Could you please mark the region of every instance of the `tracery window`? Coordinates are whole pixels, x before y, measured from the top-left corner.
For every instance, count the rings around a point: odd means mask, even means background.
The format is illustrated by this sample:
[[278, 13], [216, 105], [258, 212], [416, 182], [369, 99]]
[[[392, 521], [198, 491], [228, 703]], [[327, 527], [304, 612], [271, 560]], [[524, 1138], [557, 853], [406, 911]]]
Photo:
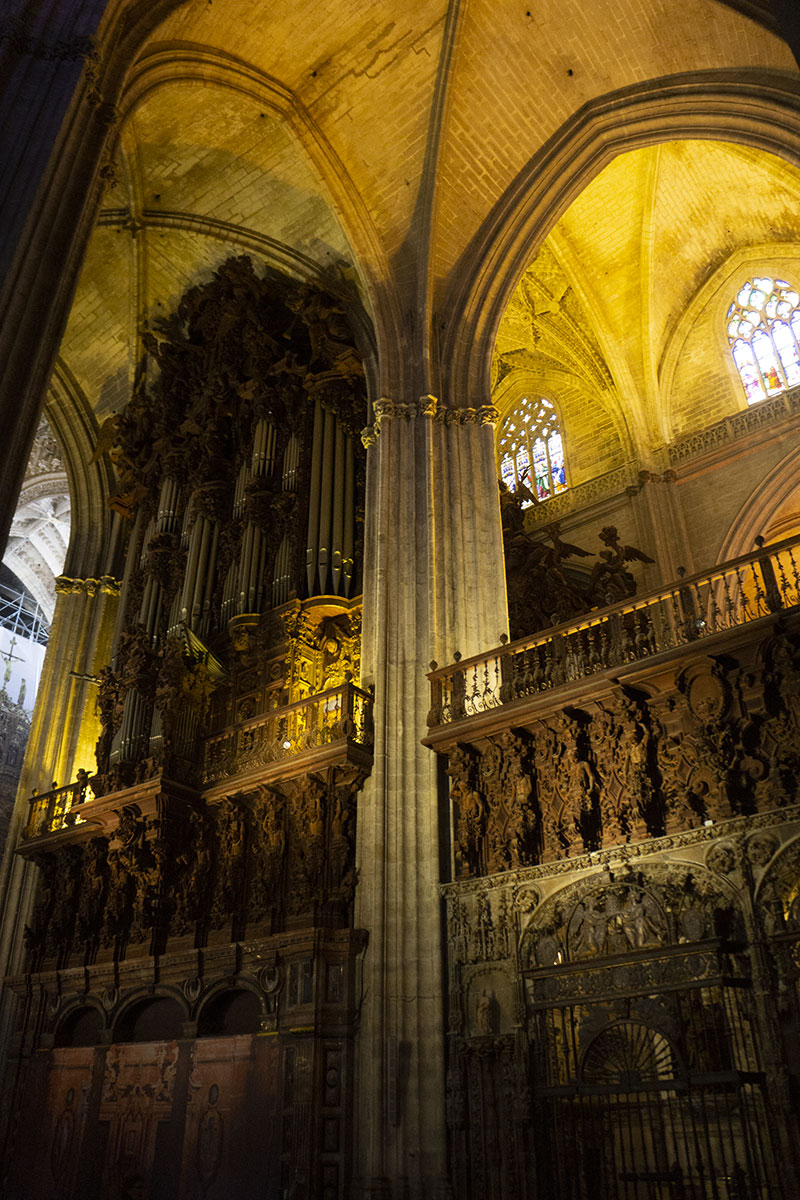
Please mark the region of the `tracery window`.
[[[515, 491], [522, 484], [530, 490], [537, 500], [543, 501], [564, 490], [567, 486], [563, 441], [558, 415], [552, 402], [541, 396], [522, 399], [502, 424], [498, 438], [498, 454], [500, 462], [500, 476], [510, 490]], [[523, 507], [527, 507], [532, 501], [523, 501]]]
[[800, 296], [788, 281], [767, 277], [755, 277], [744, 284], [727, 314], [727, 328], [733, 358], [750, 405], [800, 382]]

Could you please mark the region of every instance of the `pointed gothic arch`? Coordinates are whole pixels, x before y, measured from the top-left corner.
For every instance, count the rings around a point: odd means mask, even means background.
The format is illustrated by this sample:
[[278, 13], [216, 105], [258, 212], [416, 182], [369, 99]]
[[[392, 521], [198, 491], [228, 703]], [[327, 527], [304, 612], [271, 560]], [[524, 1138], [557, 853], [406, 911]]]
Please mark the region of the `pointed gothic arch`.
[[444, 378], [449, 382], [448, 402], [454, 406], [484, 404], [489, 393], [491, 361], [498, 326], [516, 285], [550, 230], [576, 197], [617, 155], [648, 145], [671, 140], [698, 139], [727, 141], [767, 151], [800, 166], [800, 85], [775, 72], [773, 76], [748, 70], [696, 72], [653, 80], [605, 95], [586, 104], [537, 152], [491, 212], [455, 272], [441, 311], [448, 314], [441, 341]]

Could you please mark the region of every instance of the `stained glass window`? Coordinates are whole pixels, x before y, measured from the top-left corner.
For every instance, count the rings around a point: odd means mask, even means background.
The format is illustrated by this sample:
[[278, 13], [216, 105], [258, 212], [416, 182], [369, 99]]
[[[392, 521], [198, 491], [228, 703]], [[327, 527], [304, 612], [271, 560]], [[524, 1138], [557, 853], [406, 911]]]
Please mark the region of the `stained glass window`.
[[788, 281], [763, 277], [754, 277], [741, 288], [727, 315], [727, 330], [733, 358], [742, 382], [748, 403], [752, 404], [800, 383], [800, 296]]
[[[564, 490], [567, 486], [563, 441], [557, 413], [551, 401], [541, 398], [523, 398], [502, 424], [498, 438], [498, 454], [500, 462], [500, 477], [512, 492], [522, 483], [538, 500], [543, 501]], [[526, 500], [522, 507], [528, 507], [533, 501]]]

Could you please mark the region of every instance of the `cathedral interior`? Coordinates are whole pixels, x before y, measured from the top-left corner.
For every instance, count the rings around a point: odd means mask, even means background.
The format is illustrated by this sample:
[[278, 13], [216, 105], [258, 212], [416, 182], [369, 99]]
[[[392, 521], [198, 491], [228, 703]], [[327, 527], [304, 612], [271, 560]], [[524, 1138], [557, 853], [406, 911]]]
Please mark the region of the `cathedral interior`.
[[786, 0], [446, 0], [294, 0], [10, 0], [0, 15], [0, 510], [5, 557], [0, 572], [0, 802], [10, 821], [0, 876], [0, 1193], [9, 1200], [758, 1200], [800, 1196], [800, 12]]

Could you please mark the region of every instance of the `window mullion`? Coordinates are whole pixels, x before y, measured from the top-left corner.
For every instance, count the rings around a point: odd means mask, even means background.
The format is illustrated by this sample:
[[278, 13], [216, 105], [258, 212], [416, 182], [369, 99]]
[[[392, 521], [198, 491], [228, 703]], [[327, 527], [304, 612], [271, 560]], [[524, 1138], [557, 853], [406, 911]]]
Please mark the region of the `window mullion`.
[[551, 497], [555, 494], [555, 490], [553, 478], [552, 466], [549, 448], [549, 438], [542, 432], [542, 438], [545, 450], [547, 465], [549, 490], [549, 494]]

